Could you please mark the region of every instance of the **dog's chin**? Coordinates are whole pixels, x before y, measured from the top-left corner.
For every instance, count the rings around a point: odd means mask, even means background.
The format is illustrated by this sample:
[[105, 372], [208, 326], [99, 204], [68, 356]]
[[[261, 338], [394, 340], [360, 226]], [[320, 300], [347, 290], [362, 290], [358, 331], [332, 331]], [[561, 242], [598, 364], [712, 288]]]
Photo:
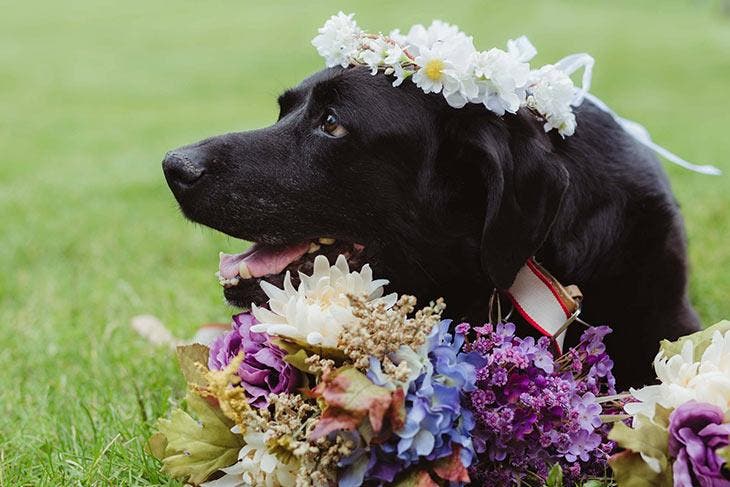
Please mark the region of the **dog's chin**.
[[[328, 238], [321, 238], [288, 245], [274, 246], [255, 242], [245, 253], [232, 255], [221, 254], [221, 266], [218, 274], [220, 282], [224, 289], [224, 295], [227, 302], [234, 307], [248, 309], [252, 304], [261, 305], [269, 301], [261, 285], [264, 281], [283, 289], [286, 275], [290, 275], [292, 285], [296, 288], [300, 282], [299, 274], [312, 275], [314, 268], [315, 257], [322, 255], [333, 265], [340, 255], [345, 257], [351, 270], [358, 270], [368, 262], [367, 249], [362, 244], [344, 240], [336, 240]], [[275, 271], [267, 274], [267, 270]]]

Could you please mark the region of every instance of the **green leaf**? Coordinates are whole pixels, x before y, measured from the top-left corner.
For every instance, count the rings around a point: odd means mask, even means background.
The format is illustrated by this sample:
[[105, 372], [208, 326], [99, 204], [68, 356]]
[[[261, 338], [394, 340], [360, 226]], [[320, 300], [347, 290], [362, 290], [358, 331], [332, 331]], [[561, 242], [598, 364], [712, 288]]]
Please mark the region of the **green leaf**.
[[579, 485], [582, 487], [609, 487], [610, 485], [614, 485], [614, 484], [608, 481], [604, 481], [595, 479], [591, 479]]
[[158, 431], [149, 438], [147, 445], [147, 450], [156, 458], [160, 460], [165, 459], [165, 454], [167, 447], [167, 440], [164, 434]]
[[159, 419], [157, 425], [158, 432], [151, 437], [148, 443], [149, 450], [163, 463], [163, 470], [172, 476], [196, 485], [205, 481], [211, 474], [236, 462], [240, 450], [244, 444], [243, 437], [230, 432], [233, 423], [224, 416], [221, 411], [213, 407], [204, 399], [189, 391], [186, 398], [189, 409], [197, 416], [198, 421], [181, 409], [174, 410], [170, 419]]
[[[622, 422], [615, 423], [609, 434], [609, 439], [616, 441], [617, 445], [626, 450], [611, 457], [609, 463], [620, 487], [657, 486], [672, 486], [672, 471], [668, 454], [668, 440], [669, 436], [667, 427], [670, 410], [657, 406], [654, 417], [659, 424], [642, 415], [635, 416], [636, 425], [633, 429]], [[642, 453], [647, 456], [656, 459], [659, 465], [660, 472], [654, 471], [642, 457]]]
[[209, 348], [200, 344], [192, 344], [177, 347], [177, 355], [181, 370], [188, 383], [202, 387], [205, 387], [208, 383], [198, 364], [202, 365], [207, 369], [209, 353]]
[[723, 460], [723, 464], [722, 468], [725, 473], [730, 473], [730, 445], [716, 450], [716, 452], [719, 458]]
[[401, 479], [396, 481], [393, 485], [393, 487], [439, 487], [437, 483], [435, 483], [427, 471], [420, 470], [418, 471], [413, 471]]
[[551, 468], [548, 474], [546, 481], [546, 487], [563, 487], [563, 473], [562, 469], [560, 465], [556, 463]]
[[664, 429], [648, 420], [638, 416], [640, 422], [640, 426], [634, 429], [629, 427], [621, 422], [615, 423], [609, 435], [609, 439], [616, 441], [619, 446], [637, 453], [642, 453], [659, 461], [662, 469], [666, 468], [668, 464], [667, 454], [668, 446], [668, 431]]
[[294, 353], [290, 353], [285, 356], [284, 360], [298, 370], [307, 374], [312, 374], [309, 367], [306, 363], [306, 359], [309, 357], [307, 353], [304, 349], [300, 349]]
[[276, 337], [271, 340], [272, 343], [284, 350], [290, 355], [296, 354], [299, 350], [303, 350], [308, 355], [319, 355], [320, 357], [333, 359], [337, 362], [342, 362], [347, 358], [343, 352], [336, 348], [316, 346], [317, 345], [311, 345], [304, 341], [297, 340], [290, 337], [285, 338], [281, 337]]
[[619, 487], [673, 487], [672, 474], [671, 469], [666, 469], [659, 473], [655, 472], [642, 458], [639, 453], [636, 453], [629, 450], [626, 450], [610, 457], [609, 462], [613, 472], [613, 476], [616, 482]]
[[699, 361], [704, 352], [711, 343], [714, 332], [718, 331], [723, 334], [730, 330], [730, 321], [724, 320], [701, 331], [682, 337], [675, 341], [662, 340], [660, 343], [660, 350], [662, 350], [667, 358], [680, 354], [683, 347], [686, 342], [690, 341], [694, 343], [694, 360]]

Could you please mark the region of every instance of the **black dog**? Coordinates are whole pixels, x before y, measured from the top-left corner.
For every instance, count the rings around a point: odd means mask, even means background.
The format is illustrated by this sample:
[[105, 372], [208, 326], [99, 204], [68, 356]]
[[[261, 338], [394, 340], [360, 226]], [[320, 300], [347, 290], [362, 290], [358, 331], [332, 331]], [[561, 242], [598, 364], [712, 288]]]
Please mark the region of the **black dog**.
[[319, 72], [279, 97], [280, 119], [269, 128], [219, 136], [169, 152], [162, 165], [169, 185], [187, 217], [238, 238], [257, 242], [249, 253], [221, 260], [228, 302], [242, 307], [262, 300], [258, 284], [261, 278], [280, 285], [284, 270], [309, 270], [315, 254], [346, 254], [353, 267], [370, 261], [378, 277], [390, 278], [393, 290], [414, 294], [423, 302], [443, 295], [451, 317], [478, 322], [486, 317], [488, 299], [494, 287], [508, 288], [522, 265], [532, 255], [562, 282], [579, 286], [586, 297], [582, 316], [591, 324], [610, 324], [616, 331], [607, 339], [619, 385], [628, 386], [652, 381], [651, 363], [660, 338], [674, 338], [698, 329], [698, 320], [687, 298], [686, 246], [682, 220], [665, 175], [656, 158], [625, 133], [608, 115], [586, 101], [576, 110], [577, 132], [565, 140], [554, 132], [545, 133], [537, 115], [527, 109], [499, 118], [478, 104], [454, 110], [438, 95], [426, 95], [409, 81], [395, 89], [386, 75], [371, 76], [365, 68], [333, 68]]

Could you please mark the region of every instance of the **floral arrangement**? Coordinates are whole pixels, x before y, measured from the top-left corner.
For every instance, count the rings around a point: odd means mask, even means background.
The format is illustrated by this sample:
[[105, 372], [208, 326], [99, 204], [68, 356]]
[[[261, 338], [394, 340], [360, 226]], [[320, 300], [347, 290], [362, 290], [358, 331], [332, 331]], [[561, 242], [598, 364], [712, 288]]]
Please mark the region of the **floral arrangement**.
[[[329, 67], [359, 65], [367, 66], [373, 75], [381, 71], [394, 77], [393, 86], [399, 86], [407, 78], [411, 77], [413, 82], [426, 93], [442, 93], [450, 106], [460, 108], [469, 103], [483, 104], [487, 109], [501, 116], [507, 112], [514, 113], [521, 107], [527, 106], [544, 118], [545, 131], [556, 129], [561, 136], [571, 136], [575, 131], [576, 123], [572, 108], [580, 104], [589, 88], [594, 59], [586, 54], [572, 55], [555, 64], [549, 64], [533, 70], [529, 63], [538, 52], [525, 36], [507, 42], [507, 51], [497, 48], [481, 51], [475, 48], [472, 37], [466, 35], [455, 26], [436, 20], [427, 28], [419, 24], [412, 27], [405, 36], [396, 30], [387, 35], [366, 33], [359, 28], [352, 16], [341, 12], [328, 19], [312, 42]], [[583, 86], [577, 89], [569, 75], [584, 67]]]
[[261, 282], [269, 303], [233, 317], [232, 328], [208, 347], [201, 345], [182, 346], [177, 350], [189, 387], [185, 407], [160, 420], [148, 445], [167, 473], [196, 486], [326, 486], [395, 485], [399, 486], [518, 485], [575, 485], [590, 481], [597, 485], [610, 485], [608, 461], [615, 448], [605, 418], [619, 417], [610, 360], [602, 343], [608, 327], [586, 328], [577, 346], [556, 357], [548, 339], [519, 338], [511, 322], [474, 326], [442, 319], [445, 304], [440, 300], [416, 311], [415, 297], [383, 294], [384, 280], [374, 280], [369, 265], [353, 272], [342, 255], [333, 266], [321, 255], [316, 257], [312, 276], [303, 275], [296, 289], [287, 274], [283, 289]]
[[610, 463], [619, 485], [688, 486], [713, 487], [730, 486], [730, 410], [730, 322], [725, 321], [674, 342], [663, 341], [653, 364], [660, 383], [629, 391], [633, 401], [623, 406], [630, 419], [630, 424], [616, 423], [609, 436], [624, 450], [611, 458]]

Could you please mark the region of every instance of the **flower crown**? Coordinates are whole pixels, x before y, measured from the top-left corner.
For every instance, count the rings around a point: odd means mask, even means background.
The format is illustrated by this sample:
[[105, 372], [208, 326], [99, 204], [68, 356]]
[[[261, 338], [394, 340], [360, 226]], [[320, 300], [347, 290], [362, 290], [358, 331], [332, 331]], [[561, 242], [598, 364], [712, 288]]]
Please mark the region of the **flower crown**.
[[[566, 58], [554, 65], [549, 64], [533, 70], [528, 62], [538, 53], [526, 36], [507, 42], [507, 51], [497, 48], [479, 52], [474, 46], [473, 39], [454, 26], [436, 19], [428, 28], [415, 24], [405, 36], [396, 30], [387, 35], [366, 33], [360, 29], [351, 15], [340, 12], [326, 22], [312, 42], [329, 67], [359, 65], [370, 67], [373, 76], [382, 70], [386, 74], [396, 76], [392, 86], [398, 86], [408, 77], [426, 93], [441, 93], [451, 107], [460, 108], [469, 103], [483, 104], [487, 109], [502, 117], [506, 112], [515, 113], [520, 107], [528, 107], [541, 115], [545, 122], [544, 131], [555, 129], [564, 137], [574, 134], [576, 122], [572, 107], [580, 104], [589, 87], [594, 59], [586, 54], [577, 54]], [[585, 68], [581, 88], [575, 86], [569, 75], [581, 68]]]
[[[442, 93], [449, 105], [460, 109], [468, 103], [483, 104], [487, 109], [500, 116], [508, 112], [515, 113], [522, 107], [529, 108], [543, 119], [546, 133], [555, 128], [563, 138], [575, 134], [576, 119], [572, 109], [588, 99], [598, 108], [609, 114], [625, 131], [640, 143], [677, 165], [702, 174], [718, 175], [722, 172], [714, 166], [692, 164], [652, 141], [648, 131], [636, 122], [622, 118], [599, 99], [589, 93], [594, 59], [586, 53], [572, 54], [555, 63], [532, 69], [529, 62], [538, 52], [526, 36], [507, 41], [507, 51], [497, 48], [481, 51], [475, 48], [472, 37], [466, 35], [456, 26], [435, 19], [428, 28], [418, 24], [413, 26], [405, 36], [395, 29], [388, 35], [367, 33], [360, 29], [353, 19], [354, 14], [339, 13], [327, 20], [312, 43], [329, 67], [368, 66], [374, 76], [381, 71], [394, 77], [393, 86], [399, 86], [408, 77], [426, 93]], [[570, 76], [583, 68], [581, 86], [577, 88]]]

